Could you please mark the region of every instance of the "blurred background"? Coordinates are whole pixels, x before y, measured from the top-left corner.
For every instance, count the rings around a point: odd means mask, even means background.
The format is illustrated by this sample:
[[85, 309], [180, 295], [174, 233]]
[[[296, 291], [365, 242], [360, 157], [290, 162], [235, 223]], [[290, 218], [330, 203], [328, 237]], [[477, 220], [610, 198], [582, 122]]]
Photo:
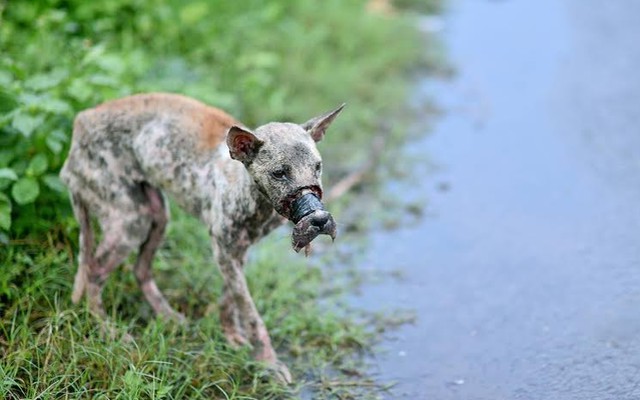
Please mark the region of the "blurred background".
[[[100, 2], [50, 0], [0, 2], [0, 306], [1, 394], [7, 397], [87, 396], [168, 398], [453, 399], [640, 399], [640, 245], [640, 20], [640, 2], [633, 0], [491, 0], [249, 1], [240, 2], [119, 0]], [[293, 370], [297, 385], [286, 389], [265, 380], [265, 371], [251, 362], [246, 353], [226, 346], [216, 320], [221, 281], [212, 268], [206, 232], [192, 219], [174, 208], [169, 234], [156, 262], [158, 280], [173, 305], [191, 318], [190, 326], [178, 330], [155, 320], [141, 299], [130, 273], [115, 276], [105, 290], [105, 301], [121, 329], [135, 333], [136, 349], [102, 340], [87, 312], [71, 305], [68, 298], [75, 267], [77, 228], [57, 173], [66, 155], [73, 116], [82, 109], [109, 99], [143, 91], [170, 91], [186, 94], [226, 110], [251, 127], [272, 120], [302, 121], [345, 101], [348, 106], [320, 145], [326, 164], [325, 187], [366, 166], [362, 183], [329, 208], [339, 217], [341, 237], [332, 248], [322, 242], [309, 260], [282, 251], [289, 246], [288, 230], [277, 231], [255, 249], [246, 273], [258, 306], [282, 357]], [[381, 153], [371, 144], [383, 143]]]
[[398, 8], [390, 1], [327, 1], [320, 7], [313, 2], [261, 1], [236, 2], [119, 0], [106, 3], [59, 0], [1, 2], [0, 58], [0, 147], [1, 189], [0, 229], [5, 243], [9, 232], [21, 237], [37, 230], [49, 230], [68, 209], [63, 189], [55, 176], [66, 155], [73, 117], [78, 111], [111, 99], [139, 92], [156, 91], [179, 92], [224, 109], [251, 127], [273, 120], [303, 121], [344, 102], [351, 103], [353, 110], [342, 118], [335, 132], [344, 132], [328, 137], [326, 145], [334, 155], [328, 173], [328, 182], [362, 162], [367, 151], [360, 151], [385, 121], [403, 113], [409, 80], [408, 73], [435, 64], [435, 58], [424, 51], [425, 41], [402, 9], [408, 7], [415, 12], [438, 12], [441, 1], [399, 1]]
[[640, 337], [640, 273], [640, 45], [640, 3], [633, 1], [606, 2], [577, 0], [509, 1], [460, 0], [449, 2], [444, 18], [422, 19], [423, 29], [438, 28], [456, 75], [446, 82], [428, 79], [417, 85], [417, 96], [432, 96], [443, 112], [430, 136], [408, 143], [404, 154], [416, 160], [412, 182], [389, 184], [389, 189], [427, 205], [422, 220], [389, 233], [376, 232], [364, 267], [380, 281], [353, 298], [361, 306], [379, 310], [410, 310], [395, 316], [414, 322], [389, 333], [383, 352], [373, 357], [381, 376], [398, 383], [391, 398], [484, 399], [639, 399]]

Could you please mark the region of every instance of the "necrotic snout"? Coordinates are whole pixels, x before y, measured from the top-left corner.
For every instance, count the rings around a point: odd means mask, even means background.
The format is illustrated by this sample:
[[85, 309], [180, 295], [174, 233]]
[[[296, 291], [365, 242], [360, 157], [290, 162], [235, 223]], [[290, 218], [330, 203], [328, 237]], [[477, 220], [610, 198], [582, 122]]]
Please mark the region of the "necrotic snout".
[[324, 212], [320, 211], [322, 212], [314, 212], [311, 217], [310, 221], [311, 225], [321, 228], [325, 226], [329, 221], [331, 217], [331, 216], [328, 212]]
[[316, 195], [312, 193], [308, 193], [295, 200], [291, 209], [291, 219], [295, 224], [292, 236], [292, 243], [295, 251], [299, 251], [302, 248], [308, 245], [320, 234], [325, 234], [335, 238], [336, 234], [336, 224], [330, 213], [324, 210], [324, 206]]
[[290, 219], [295, 223], [297, 223], [303, 218], [315, 211], [319, 210], [324, 211], [324, 206], [315, 193], [308, 193], [301, 196], [294, 201], [291, 206], [291, 215]]

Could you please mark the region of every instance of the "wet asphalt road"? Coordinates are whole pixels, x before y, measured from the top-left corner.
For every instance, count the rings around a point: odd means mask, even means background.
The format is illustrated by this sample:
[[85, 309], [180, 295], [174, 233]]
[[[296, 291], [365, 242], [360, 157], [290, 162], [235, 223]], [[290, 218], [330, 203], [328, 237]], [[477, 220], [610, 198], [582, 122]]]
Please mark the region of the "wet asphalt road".
[[416, 157], [414, 181], [390, 186], [409, 198], [427, 198], [426, 216], [415, 225], [373, 235], [366, 261], [359, 267], [373, 273], [399, 271], [403, 278], [366, 286], [353, 303], [375, 310], [411, 309], [416, 313], [416, 322], [389, 333], [373, 368], [382, 380], [399, 382], [388, 398], [429, 399], [640, 399], [640, 0], [559, 0], [454, 0], [443, 32], [451, 60], [459, 76], [448, 83], [423, 82], [419, 95], [434, 96], [447, 113], [437, 124], [433, 134], [407, 146], [407, 156]]

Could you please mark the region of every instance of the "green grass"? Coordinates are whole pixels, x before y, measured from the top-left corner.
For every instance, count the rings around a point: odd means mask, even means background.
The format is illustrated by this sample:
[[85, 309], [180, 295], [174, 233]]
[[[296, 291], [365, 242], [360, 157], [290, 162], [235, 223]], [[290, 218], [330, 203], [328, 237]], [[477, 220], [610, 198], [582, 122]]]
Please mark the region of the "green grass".
[[69, 297], [74, 272], [73, 245], [51, 241], [48, 251], [36, 244], [15, 245], [2, 250], [5, 260], [0, 285], [1, 316], [0, 323], [0, 398], [145, 398], [154, 399], [167, 398], [274, 399], [289, 395], [294, 397], [302, 391], [312, 391], [314, 398], [353, 398], [354, 392], [374, 394], [379, 388], [358, 371], [357, 355], [369, 348], [375, 336], [375, 327], [355, 320], [356, 311], [346, 312], [339, 299], [354, 278], [332, 266], [320, 266], [322, 259], [307, 259], [290, 251], [286, 229], [277, 231], [257, 247], [247, 268], [247, 275], [254, 299], [269, 329], [275, 346], [292, 370], [297, 382], [293, 387], [285, 388], [272, 381], [263, 366], [253, 361], [247, 349], [233, 349], [226, 344], [219, 325], [216, 305], [221, 289], [221, 279], [211, 258], [206, 231], [193, 219], [174, 209], [176, 217], [156, 262], [157, 281], [172, 304], [190, 318], [187, 326], [177, 326], [154, 318], [126, 266], [113, 274], [104, 291], [104, 299], [107, 311], [120, 333], [131, 332], [136, 340], [130, 343], [105, 336], [94, 319], [83, 306], [72, 306]]
[[233, 349], [225, 343], [218, 321], [217, 305], [222, 286], [204, 226], [174, 208], [167, 238], [154, 262], [157, 281], [172, 305], [188, 317], [189, 323], [180, 327], [155, 319], [126, 266], [111, 274], [102, 298], [117, 331], [134, 335], [133, 343], [105, 336], [84, 305], [71, 305], [70, 292], [76, 268], [77, 226], [71, 214], [66, 192], [54, 178], [67, 152], [73, 116], [82, 109], [108, 99], [142, 91], [171, 91], [183, 93], [228, 110], [252, 127], [270, 120], [304, 121], [345, 101], [349, 104], [320, 145], [325, 161], [325, 184], [329, 189], [339, 178], [366, 160], [373, 137], [383, 135], [387, 144], [381, 161], [390, 161], [407, 134], [411, 113], [406, 109], [412, 71], [438, 64], [409, 19], [401, 14], [390, 16], [366, 13], [364, 0], [300, 1], [285, 0], [234, 2], [123, 0], [92, 2], [81, 0], [55, 0], [0, 3], [0, 249], [0, 398], [209, 399], [280, 399], [284, 398], [343, 399], [377, 398], [386, 385], [368, 377], [360, 356], [370, 350], [381, 330], [398, 322], [382, 316], [364, 315], [344, 304], [343, 294], [364, 278], [352, 266], [354, 249], [359, 249], [361, 229], [373, 220], [371, 211], [396, 206], [385, 197], [376, 201], [376, 180], [367, 180], [364, 189], [328, 206], [339, 222], [340, 236], [334, 246], [318, 238], [317, 254], [307, 259], [290, 251], [290, 227], [275, 232], [252, 249], [246, 273], [253, 296], [279, 354], [292, 371], [297, 384], [288, 388], [273, 382], [264, 366], [251, 360], [248, 349]]

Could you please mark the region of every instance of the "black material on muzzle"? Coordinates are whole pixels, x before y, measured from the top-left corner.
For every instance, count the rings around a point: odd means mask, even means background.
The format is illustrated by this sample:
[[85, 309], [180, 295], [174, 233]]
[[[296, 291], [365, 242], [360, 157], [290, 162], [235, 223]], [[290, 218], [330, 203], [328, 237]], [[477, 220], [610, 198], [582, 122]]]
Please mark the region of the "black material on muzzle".
[[324, 210], [324, 206], [318, 197], [315, 193], [308, 193], [294, 200], [291, 206], [291, 221], [297, 224], [301, 219], [308, 215], [317, 210]]

